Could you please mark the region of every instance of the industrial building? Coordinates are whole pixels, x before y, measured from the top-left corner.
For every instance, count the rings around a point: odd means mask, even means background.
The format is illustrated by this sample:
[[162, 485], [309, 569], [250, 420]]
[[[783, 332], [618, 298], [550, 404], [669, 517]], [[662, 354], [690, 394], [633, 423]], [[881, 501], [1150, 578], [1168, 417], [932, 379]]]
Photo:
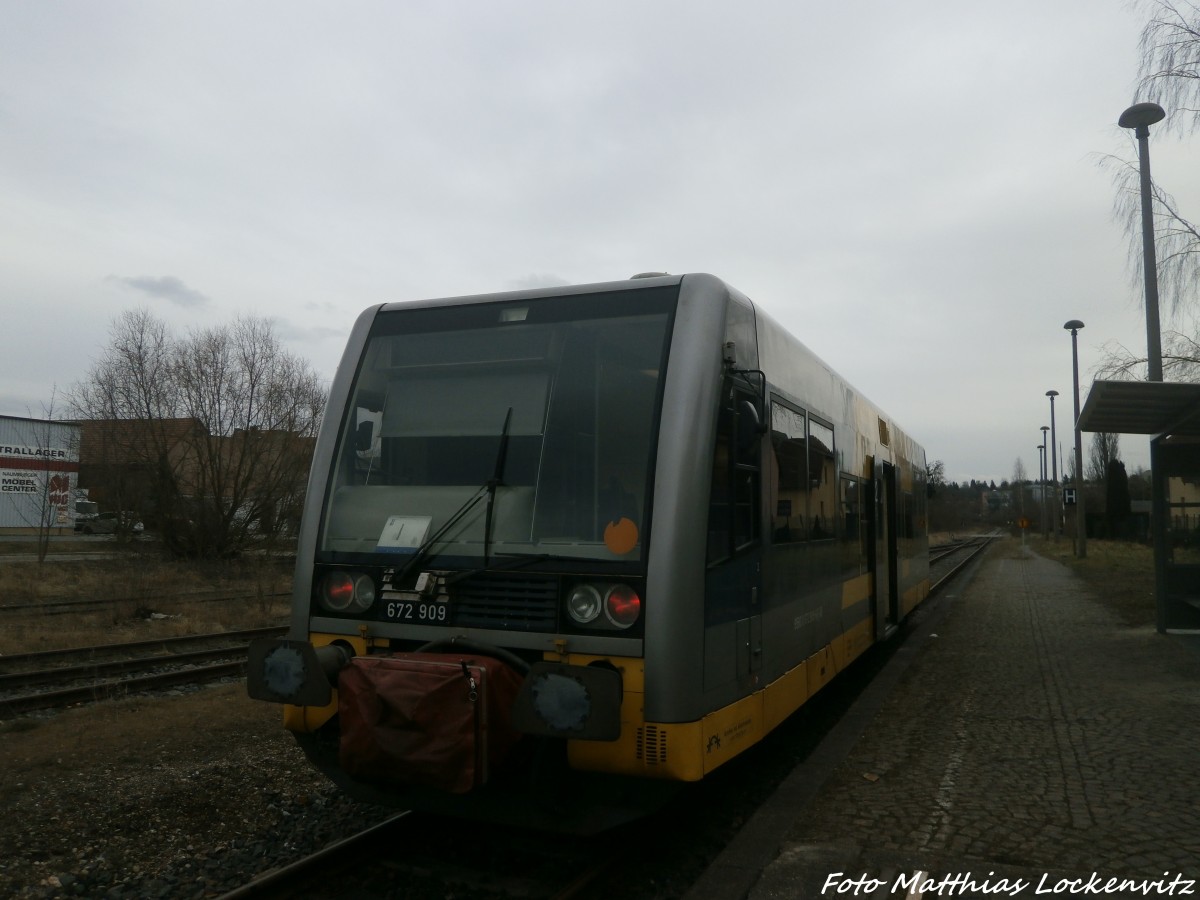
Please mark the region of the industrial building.
[[78, 485], [80, 426], [76, 423], [7, 416], [0, 416], [0, 534], [36, 533], [47, 526], [54, 533], [72, 531], [74, 511]]

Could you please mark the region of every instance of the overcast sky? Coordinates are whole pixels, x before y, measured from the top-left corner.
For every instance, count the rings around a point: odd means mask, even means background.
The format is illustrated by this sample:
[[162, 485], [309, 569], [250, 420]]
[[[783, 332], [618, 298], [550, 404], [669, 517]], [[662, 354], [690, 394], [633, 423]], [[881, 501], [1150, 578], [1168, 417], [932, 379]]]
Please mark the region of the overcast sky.
[[[1011, 478], [1017, 458], [1036, 476], [1041, 425], [1050, 425], [1047, 389], [1059, 390], [1057, 440], [1071, 449], [1071, 343], [1062, 323], [1079, 317], [1084, 392], [1106, 341], [1146, 350], [1140, 288], [1129, 280], [1124, 233], [1111, 216], [1113, 188], [1096, 155], [1137, 153], [1115, 119], [1133, 101], [1141, 14], [1122, 0], [771, 2], [518, 2], [35, 2], [0, 0], [0, 355], [0, 414], [36, 416], [87, 372], [121, 311], [146, 307], [182, 332], [250, 312], [273, 319], [289, 347], [331, 378], [355, 315], [370, 304], [522, 287], [610, 280], [649, 270], [714, 273], [749, 295], [918, 439], [952, 480]], [[1187, 144], [1153, 132], [1154, 174], [1194, 217], [1200, 214], [1200, 171]], [[1147, 439], [1129, 435], [1120, 446], [1131, 468], [1148, 461]]]

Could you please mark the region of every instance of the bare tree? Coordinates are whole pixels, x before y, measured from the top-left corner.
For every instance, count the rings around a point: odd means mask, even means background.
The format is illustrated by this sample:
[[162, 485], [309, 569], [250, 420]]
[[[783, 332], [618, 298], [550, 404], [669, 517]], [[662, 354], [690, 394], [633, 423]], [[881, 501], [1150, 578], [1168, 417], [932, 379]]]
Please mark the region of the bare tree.
[[[1158, 284], [1165, 310], [1173, 314], [1185, 309], [1200, 285], [1200, 228], [1182, 214], [1176, 200], [1153, 179], [1150, 185], [1154, 226]], [[1137, 161], [1106, 154], [1099, 159], [1099, 164], [1110, 173], [1116, 190], [1113, 206], [1114, 217], [1120, 223], [1128, 238], [1126, 255], [1132, 281], [1141, 284], [1143, 277], [1143, 260], [1140, 175]]]
[[176, 423], [181, 415], [174, 375], [174, 340], [165, 323], [143, 309], [121, 313], [110, 325], [109, 343], [85, 380], [76, 384], [68, 398], [77, 415], [85, 419], [81, 448], [82, 474], [106, 505], [119, 511], [134, 510], [157, 513], [164, 485], [156, 482], [155, 476], [160, 470], [160, 459], [168, 454], [175, 441]]
[[1188, 134], [1200, 127], [1200, 7], [1189, 0], [1148, 0], [1141, 5], [1147, 8], [1148, 20], [1140, 37], [1139, 92], [1147, 99], [1169, 108], [1173, 114], [1167, 126], [1182, 136]]
[[1027, 480], [1027, 473], [1022, 459], [1019, 456], [1015, 461], [1013, 470], [1012, 479], [1013, 484], [1018, 485], [1024, 484]]
[[[1164, 377], [1172, 381], [1200, 382], [1200, 317], [1193, 316], [1189, 327], [1190, 333], [1182, 330], [1168, 329], [1163, 332], [1162, 362]], [[1136, 353], [1118, 342], [1108, 342], [1104, 347], [1105, 357], [1096, 370], [1099, 377], [1120, 380], [1137, 380], [1145, 370], [1147, 360], [1145, 355]]]
[[1111, 462], [1120, 461], [1119, 442], [1119, 434], [1098, 433], [1092, 435], [1090, 451], [1086, 474], [1088, 480], [1098, 483], [1106, 482]]
[[1027, 473], [1022, 459], [1019, 456], [1015, 461], [1012, 476], [1012, 483], [1018, 499], [1019, 512], [1024, 516], [1024, 486], [1027, 480]]
[[162, 422], [178, 416], [178, 406], [172, 373], [174, 340], [164, 323], [144, 310], [122, 312], [110, 325], [110, 341], [101, 358], [84, 381], [76, 385], [71, 394], [71, 403], [99, 419]]
[[[1164, 128], [1184, 137], [1200, 128], [1200, 6], [1190, 0], [1145, 0], [1141, 4], [1148, 16], [1140, 37], [1137, 100], [1158, 102], [1169, 113]], [[1175, 199], [1159, 183], [1151, 182], [1151, 189], [1159, 288], [1165, 311], [1172, 315], [1184, 309], [1200, 285], [1200, 228], [1184, 215]], [[1122, 225], [1129, 240], [1127, 254], [1134, 283], [1141, 283], [1143, 267], [1140, 176], [1136, 150], [1127, 159], [1109, 154], [1099, 157], [1099, 165], [1110, 173], [1115, 187], [1114, 216]]]
[[926, 466], [926, 488], [929, 496], [934, 496], [939, 489], [946, 485], [944, 461], [940, 460], [935, 460]]
[[72, 402], [85, 421], [85, 442], [90, 456], [103, 455], [124, 494], [135, 488], [153, 508], [153, 517], [168, 549], [179, 556], [220, 557], [238, 552], [260, 536], [275, 536], [296, 517], [327, 392], [309, 364], [285, 351], [268, 320], [241, 317], [231, 324], [195, 331], [180, 339], [146, 311], [122, 314], [113, 324], [110, 345], [87, 378], [73, 391]]
[[[176, 479], [184, 496], [213, 498], [212, 502], [196, 506], [202, 522], [188, 534], [193, 543], [205, 544], [214, 533], [240, 547], [255, 532], [273, 534], [297, 514], [326, 391], [307, 363], [285, 352], [268, 321], [245, 317], [234, 324], [193, 333], [177, 346], [176, 378], [183, 412], [203, 425], [184, 438], [195, 464], [189, 469], [190, 479]], [[202, 555], [219, 554], [231, 549], [221, 546], [205, 547]]]

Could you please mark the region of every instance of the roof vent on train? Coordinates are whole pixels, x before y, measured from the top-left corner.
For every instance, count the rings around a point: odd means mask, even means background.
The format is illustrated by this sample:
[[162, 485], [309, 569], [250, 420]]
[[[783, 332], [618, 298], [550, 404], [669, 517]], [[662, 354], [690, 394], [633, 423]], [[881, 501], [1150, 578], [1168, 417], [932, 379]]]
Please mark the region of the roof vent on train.
[[671, 273], [665, 272], [643, 272], [631, 276], [631, 280], [635, 279], [650, 278], [667, 276]]

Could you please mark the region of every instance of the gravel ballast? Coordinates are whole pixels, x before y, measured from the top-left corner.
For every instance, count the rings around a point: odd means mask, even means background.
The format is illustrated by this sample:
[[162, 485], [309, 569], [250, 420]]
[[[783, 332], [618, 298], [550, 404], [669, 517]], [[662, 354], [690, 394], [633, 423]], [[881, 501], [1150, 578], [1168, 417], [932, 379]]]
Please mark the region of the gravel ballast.
[[47, 716], [0, 722], [0, 897], [213, 897], [244, 884], [257, 874], [291, 861], [389, 816], [388, 810], [350, 802], [312, 769], [290, 735], [282, 728], [279, 708], [247, 699], [241, 683], [229, 683], [185, 693], [90, 705]]

